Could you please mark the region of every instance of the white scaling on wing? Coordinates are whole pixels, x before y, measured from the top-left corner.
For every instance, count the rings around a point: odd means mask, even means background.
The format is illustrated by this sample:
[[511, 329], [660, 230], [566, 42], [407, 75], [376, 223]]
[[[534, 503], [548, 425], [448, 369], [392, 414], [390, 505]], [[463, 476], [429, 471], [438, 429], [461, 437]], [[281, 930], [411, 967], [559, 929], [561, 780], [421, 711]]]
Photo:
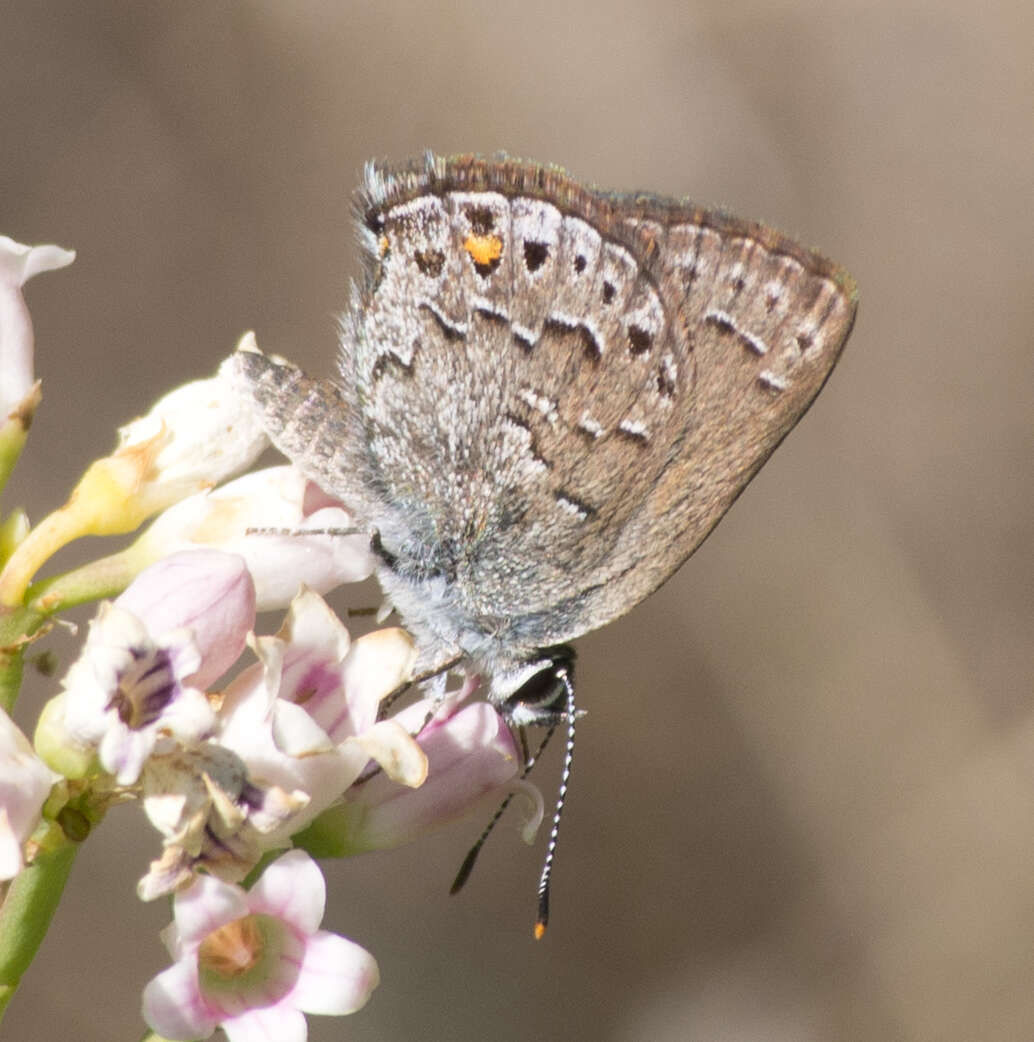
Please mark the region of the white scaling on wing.
[[736, 294], [749, 289], [750, 273], [743, 261], [736, 261], [729, 268], [725, 277], [726, 281]]
[[602, 248], [602, 239], [599, 233], [583, 220], [570, 216], [563, 218], [557, 248], [555, 276], [549, 283], [550, 306], [556, 314], [564, 313], [580, 317], [580, 321], [589, 329], [595, 344], [594, 354], [598, 359], [605, 352], [605, 341], [596, 325], [590, 318], [598, 313], [600, 291], [597, 280]]
[[789, 382], [785, 377], [780, 375], [769, 369], [759, 371], [758, 380], [765, 387], [776, 392], [785, 390]]
[[534, 330], [511, 318], [511, 330], [516, 338], [526, 344], [529, 348], [534, 346], [538, 342], [539, 334]]
[[578, 429], [597, 440], [605, 434], [605, 429], [587, 410], [582, 413], [577, 425]]
[[389, 266], [395, 265], [404, 270], [415, 268], [414, 259], [418, 253], [430, 254], [436, 252], [446, 255], [451, 250], [449, 220], [443, 200], [432, 196], [412, 200], [391, 209], [385, 216], [384, 229], [392, 250], [386, 260]]
[[473, 313], [482, 312], [491, 317], [503, 320], [509, 323], [510, 319], [509, 312], [502, 306], [482, 296], [474, 296], [471, 301], [471, 310]]
[[712, 228], [700, 227], [695, 242], [696, 251], [691, 266], [695, 274], [696, 293], [701, 301], [706, 300], [711, 287], [717, 276], [723, 247], [722, 236]]
[[624, 308], [628, 297], [634, 288], [638, 272], [638, 265], [630, 253], [622, 247], [610, 242], [604, 244], [600, 268], [600, 286], [601, 298], [595, 305], [613, 313], [620, 313]]
[[[602, 237], [589, 223], [580, 218], [568, 216], [562, 220], [561, 242], [575, 280], [585, 275], [591, 278], [599, 261], [602, 244]], [[584, 266], [575, 267], [575, 259], [580, 256], [585, 260]]]
[[639, 285], [635, 297], [629, 303], [624, 319], [630, 352], [634, 357], [648, 356], [662, 335], [665, 325], [665, 314], [659, 298], [651, 285], [644, 280]]
[[822, 287], [813, 304], [806, 319], [799, 328], [796, 338], [802, 354], [806, 358], [814, 357], [821, 353], [825, 346], [825, 340], [821, 332], [822, 325], [826, 323], [834, 309], [844, 308], [844, 298], [834, 283], [827, 279], [822, 279]]
[[551, 426], [556, 424], [558, 420], [558, 402], [540, 394], [528, 386], [518, 389], [517, 396], [522, 402], [545, 417]]
[[440, 198], [433, 195], [425, 195], [397, 205], [391, 208], [385, 215], [385, 224], [407, 219], [412, 220], [414, 228], [421, 228], [426, 224], [445, 217], [444, 207]]
[[650, 434], [647, 426], [642, 420], [630, 419], [627, 418], [620, 421], [617, 429], [634, 438], [645, 441], [649, 440]]
[[700, 245], [701, 227], [691, 222], [670, 227], [667, 233], [666, 263], [668, 271], [675, 274], [677, 281], [682, 288], [691, 287], [697, 276], [697, 262]]
[[505, 196], [495, 192], [468, 192], [452, 191], [448, 196], [453, 211], [460, 219], [463, 232], [470, 232], [474, 230], [468, 215], [469, 210], [489, 210], [495, 219], [491, 232], [500, 236], [507, 230], [509, 205]]
[[788, 354], [793, 361], [799, 360], [815, 352], [817, 327], [814, 322], [809, 321], [799, 326], [793, 340], [791, 348]]
[[599, 329], [589, 315], [579, 317], [569, 313], [559, 311], [554, 309], [549, 313], [549, 318], [563, 327], [573, 330], [583, 327], [587, 330], [596, 348], [599, 358], [604, 355], [606, 347], [605, 341]]
[[786, 292], [783, 284], [775, 279], [771, 279], [764, 284], [763, 291], [764, 297], [767, 307], [773, 310], [785, 303]]
[[451, 262], [443, 276], [443, 307], [458, 315], [465, 310], [467, 318], [475, 305], [474, 297], [504, 298], [510, 260], [510, 222], [509, 203], [502, 194], [491, 192], [454, 192], [447, 193], [445, 198], [451, 221], [451, 243], [448, 253]]
[[713, 324], [724, 330], [734, 333], [742, 342], [759, 356], [767, 355], [769, 349], [766, 343], [748, 330], [742, 329], [728, 312], [722, 309], [710, 309], [705, 313], [704, 320]]
[[747, 330], [739, 330], [739, 335], [743, 340], [757, 355], [762, 356], [766, 355], [769, 350], [768, 345], [759, 337]]
[[521, 469], [529, 476], [543, 477], [550, 469], [546, 461], [535, 454], [531, 432], [521, 423], [509, 417], [504, 417], [502, 423], [504, 442], [504, 456], [518, 460]]
[[[431, 291], [442, 275], [450, 247], [448, 220], [441, 201], [436, 196], [413, 200], [393, 208], [385, 215], [384, 234], [390, 249], [384, 259], [384, 277], [400, 286], [410, 286], [410, 292], [422, 294]], [[433, 264], [421, 264], [417, 261], [421, 256]]]
[[559, 493], [556, 496], [556, 502], [563, 512], [574, 518], [582, 521], [587, 520], [590, 515], [582, 506], [570, 499]]
[[546, 255], [535, 266], [523, 265], [525, 273], [534, 280], [541, 278], [547, 270], [551, 270], [557, 254], [562, 217], [560, 211], [553, 205], [536, 200], [520, 197], [511, 202], [512, 211], [513, 247], [519, 265], [524, 257], [527, 244], [538, 244], [546, 248]]
[[661, 358], [660, 365], [664, 376], [670, 385], [673, 394], [678, 385], [678, 366], [676, 360], [671, 352], [667, 352]]
[[425, 308], [435, 316], [442, 326], [446, 328], [459, 337], [466, 338], [469, 327], [467, 322], [463, 321], [455, 320], [444, 314], [434, 301], [430, 300], [424, 300], [420, 306]]

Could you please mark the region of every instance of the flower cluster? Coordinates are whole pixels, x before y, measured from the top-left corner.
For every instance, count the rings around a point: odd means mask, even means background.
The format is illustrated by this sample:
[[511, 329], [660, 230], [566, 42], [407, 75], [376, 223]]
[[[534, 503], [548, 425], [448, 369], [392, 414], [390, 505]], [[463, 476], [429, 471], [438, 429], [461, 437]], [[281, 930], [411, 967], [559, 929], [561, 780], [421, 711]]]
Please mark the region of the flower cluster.
[[[0, 524], [0, 651], [15, 661], [61, 609], [90, 599], [100, 602], [77, 658], [39, 717], [33, 747], [5, 712], [0, 712], [0, 879], [14, 880], [74, 822], [93, 824], [116, 802], [137, 801], [161, 838], [161, 848], [137, 886], [141, 900], [174, 895], [175, 921], [164, 937], [175, 964], [148, 984], [142, 1008], [152, 1029], [170, 1039], [205, 1038], [220, 1025], [234, 1042], [263, 1038], [305, 1039], [304, 1012], [347, 1013], [362, 1007], [379, 979], [374, 957], [349, 940], [318, 930], [326, 894], [322, 876], [307, 852], [337, 856], [398, 845], [465, 813], [487, 793], [513, 787], [521, 758], [508, 727], [492, 706], [475, 699], [476, 677], [458, 691], [419, 700], [392, 715], [386, 698], [409, 682], [417, 655], [406, 632], [388, 627], [353, 639], [321, 596], [341, 583], [367, 578], [373, 568], [367, 539], [348, 532], [348, 511], [286, 465], [245, 473], [269, 443], [223, 372], [171, 392], [144, 417], [123, 428], [115, 452], [91, 464], [66, 503], [33, 528], [17, 511]], [[0, 238], [0, 489], [15, 463], [39, 397], [32, 366], [32, 334], [20, 288], [29, 274], [70, 263], [72, 255], [55, 247], [24, 248]], [[38, 569], [73, 538], [131, 531], [150, 518], [152, 523], [129, 547], [61, 575], [36, 581]], [[256, 613], [287, 608], [276, 634], [256, 635]], [[0, 668], [0, 691], [9, 707], [15, 691]]]

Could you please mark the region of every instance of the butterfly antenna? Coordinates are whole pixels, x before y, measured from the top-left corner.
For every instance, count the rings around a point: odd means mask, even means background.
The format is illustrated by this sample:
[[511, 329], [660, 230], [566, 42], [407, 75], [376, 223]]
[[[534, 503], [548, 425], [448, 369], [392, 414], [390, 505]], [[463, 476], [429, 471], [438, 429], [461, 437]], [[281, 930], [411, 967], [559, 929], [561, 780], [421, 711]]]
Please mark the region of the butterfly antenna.
[[577, 714], [575, 704], [574, 687], [567, 668], [560, 675], [566, 694], [567, 738], [556, 805], [538, 889], [538, 913], [534, 928], [534, 936], [536, 940], [541, 939], [545, 934], [549, 918], [549, 903], [552, 867], [554, 862], [560, 822], [564, 807], [573, 763], [575, 728]]
[[[512, 801], [516, 793], [515, 789], [505, 797], [499, 807], [465, 857], [449, 891], [451, 896], [458, 893], [468, 880], [484, 844]], [[534, 756], [528, 758], [520, 777], [521, 782], [525, 779], [538, 761], [556, 729], [555, 723], [549, 727]]]

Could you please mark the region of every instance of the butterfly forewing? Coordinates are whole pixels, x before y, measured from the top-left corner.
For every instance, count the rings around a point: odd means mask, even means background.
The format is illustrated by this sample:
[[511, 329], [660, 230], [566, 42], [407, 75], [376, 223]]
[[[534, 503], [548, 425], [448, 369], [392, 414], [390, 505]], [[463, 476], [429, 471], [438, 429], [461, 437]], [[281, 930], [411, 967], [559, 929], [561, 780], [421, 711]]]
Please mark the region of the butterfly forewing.
[[821, 388], [846, 338], [854, 313], [854, 286], [837, 267], [765, 227], [672, 201], [594, 193], [549, 167], [467, 158], [398, 171], [370, 169], [361, 208], [370, 243], [370, 276], [355, 335], [345, 346], [343, 373], [358, 384], [372, 482], [385, 492], [384, 532], [395, 546], [442, 571], [473, 615], [523, 618], [525, 640], [565, 641], [624, 612], [668, 577], [702, 540]]
[[653, 267], [667, 299], [679, 299], [694, 378], [671, 457], [650, 496], [622, 532], [620, 546], [615, 549], [607, 582], [591, 593], [582, 607], [594, 618], [611, 619], [623, 613], [667, 579], [707, 535], [770, 454], [803, 415], [829, 375], [850, 333], [856, 310], [856, 290], [849, 276], [830, 262], [766, 228], [717, 214], [694, 210], [688, 222], [667, 211], [668, 225], [645, 217], [636, 222], [636, 234], [651, 236], [658, 245]]

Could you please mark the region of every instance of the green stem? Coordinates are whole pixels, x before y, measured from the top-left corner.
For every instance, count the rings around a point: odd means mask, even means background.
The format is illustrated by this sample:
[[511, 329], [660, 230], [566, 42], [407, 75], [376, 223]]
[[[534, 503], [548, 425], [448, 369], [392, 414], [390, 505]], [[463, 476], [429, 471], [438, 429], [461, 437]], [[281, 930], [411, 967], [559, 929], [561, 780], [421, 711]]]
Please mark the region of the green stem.
[[51, 823], [36, 858], [18, 874], [12, 882], [0, 912], [0, 1019], [25, 971], [31, 963], [47, 931], [61, 897], [79, 846], [66, 837], [58, 824]]
[[41, 399], [40, 384], [37, 383], [19, 405], [14, 413], [0, 422], [0, 492], [4, 488], [24, 446], [35, 410]]
[[20, 690], [23, 673], [24, 659], [24, 644], [16, 647], [0, 648], [0, 705], [9, 715], [12, 711]]
[[31, 609], [19, 607], [7, 610], [0, 608], [0, 706], [10, 713], [17, 698], [21, 684], [25, 650], [34, 636], [48, 621], [45, 615]]
[[126, 551], [121, 551], [66, 572], [34, 583], [26, 590], [25, 601], [31, 608], [47, 615], [55, 614], [74, 606], [116, 596], [123, 591], [146, 563]]

